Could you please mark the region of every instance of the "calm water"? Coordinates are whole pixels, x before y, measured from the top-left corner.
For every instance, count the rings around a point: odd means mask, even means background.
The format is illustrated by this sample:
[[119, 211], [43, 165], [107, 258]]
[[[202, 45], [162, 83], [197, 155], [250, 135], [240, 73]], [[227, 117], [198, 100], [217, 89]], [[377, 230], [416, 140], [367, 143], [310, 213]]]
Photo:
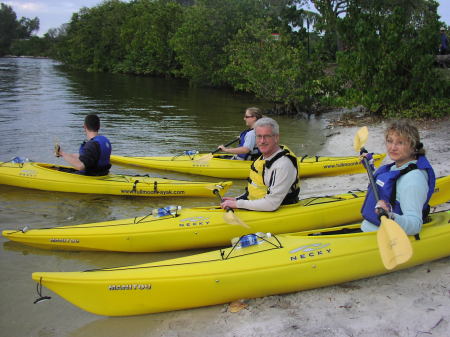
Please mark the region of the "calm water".
[[[245, 126], [242, 116], [246, 106], [269, 107], [263, 102], [258, 102], [248, 96], [222, 90], [191, 88], [181, 81], [106, 74], [94, 74], [68, 71], [52, 60], [0, 58], [0, 161], [6, 161], [16, 156], [27, 157], [34, 161], [63, 164], [62, 160], [54, 157], [52, 151], [54, 142], [59, 141], [65, 150], [76, 152], [84, 137], [82, 125], [85, 114], [97, 113], [102, 119], [102, 133], [109, 137], [113, 145], [113, 153], [124, 155], [176, 155], [188, 149], [211, 152], [217, 145], [231, 141]], [[0, 329], [2, 336], [37, 336], [41, 337], [62, 336], [150, 336], [158, 334], [158, 324], [163, 318], [177, 320], [181, 312], [122, 318], [105, 318], [86, 313], [54, 295], [51, 301], [33, 304], [36, 295], [35, 284], [31, 279], [32, 271], [71, 271], [102, 267], [134, 264], [175, 257], [192, 252], [153, 254], [86, 253], [74, 252], [53, 252], [27, 247], [7, 241], [0, 237]], [[46, 192], [0, 186], [0, 229], [16, 228], [25, 224], [35, 228], [57, 225], [67, 225], [132, 217], [145, 214], [154, 207], [170, 204], [177, 204], [186, 207], [218, 203], [215, 199], [188, 198], [184, 199], [166, 198], [139, 199]], [[315, 154], [320, 152], [325, 136], [323, 121], [286, 118], [276, 118], [280, 124], [282, 142], [298, 154]], [[151, 175], [190, 180], [218, 181], [212, 178], [113, 166], [113, 172], [136, 174], [150, 173]], [[200, 320], [219, 313], [222, 306], [195, 309]], [[237, 194], [245, 184], [241, 181], [235, 184], [229, 195]]]

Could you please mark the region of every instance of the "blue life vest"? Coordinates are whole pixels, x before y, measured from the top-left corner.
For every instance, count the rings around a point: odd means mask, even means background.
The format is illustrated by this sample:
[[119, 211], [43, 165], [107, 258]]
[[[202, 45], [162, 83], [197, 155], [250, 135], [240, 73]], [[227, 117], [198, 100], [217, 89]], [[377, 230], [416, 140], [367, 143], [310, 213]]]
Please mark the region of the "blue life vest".
[[[379, 194], [380, 200], [390, 201], [394, 213], [402, 215], [403, 214], [400, 203], [396, 199], [396, 184], [398, 179], [403, 175], [415, 169], [419, 169], [426, 170], [428, 177], [428, 184], [429, 188], [426, 201], [423, 207], [422, 214], [423, 220], [425, 221], [430, 209], [428, 203], [435, 189], [435, 182], [436, 180], [434, 171], [425, 156], [419, 156], [416, 164], [411, 164], [406, 168], [402, 170], [390, 170], [395, 163], [388, 164], [381, 167], [374, 173], [374, 177]], [[369, 184], [367, 195], [361, 210], [362, 216], [371, 223], [378, 226], [380, 225], [380, 220], [375, 212], [375, 206], [377, 202], [371, 186]]]
[[[96, 166], [93, 171], [98, 171], [98, 172], [110, 170], [109, 169], [111, 166], [110, 162], [110, 158], [112, 147], [111, 143], [105, 136], [101, 135], [97, 135], [88, 141], [93, 141], [99, 144], [100, 148], [100, 155], [98, 160]], [[85, 153], [84, 147], [87, 142], [83, 142], [80, 146], [79, 151], [80, 156]], [[88, 171], [84, 170], [79, 172], [85, 175]]]
[[[254, 160], [260, 156], [261, 154], [255, 143], [255, 147], [252, 149], [250, 149], [249, 153], [243, 154], [238, 154], [237, 156], [245, 160]], [[249, 132], [254, 129], [247, 129], [240, 133], [239, 139], [240, 137], [239, 146], [241, 147], [244, 145], [245, 141], [245, 137], [247, 134]]]

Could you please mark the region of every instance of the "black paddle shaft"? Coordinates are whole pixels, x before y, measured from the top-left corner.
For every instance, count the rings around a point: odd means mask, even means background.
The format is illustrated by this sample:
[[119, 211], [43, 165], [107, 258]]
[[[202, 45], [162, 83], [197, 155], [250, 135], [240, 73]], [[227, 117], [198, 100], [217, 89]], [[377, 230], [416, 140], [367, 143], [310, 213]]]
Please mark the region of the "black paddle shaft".
[[[224, 145], [226, 147], [233, 144], [233, 143], [237, 142], [240, 138], [238, 138], [240, 137], [236, 138], [230, 142]], [[212, 152], [210, 153], [214, 154], [220, 151], [220, 149], [217, 149]]]
[[[213, 192], [219, 199], [221, 204], [224, 201], [221, 195], [220, 196], [220, 192], [216, 189], [214, 189]], [[233, 209], [229, 207], [227, 207], [224, 209], [228, 212], [230, 211], [234, 213]]]
[[[369, 162], [366, 156], [363, 156], [363, 164], [366, 169], [369, 179], [370, 183], [372, 188], [377, 202], [380, 200], [379, 194], [373, 174], [372, 170], [371, 170]], [[364, 148], [365, 147], [361, 148], [361, 154], [368, 153], [366, 149]]]
[[[371, 170], [369, 162], [365, 155], [364, 157], [363, 155], [363, 165], [365, 166], [369, 179], [375, 198], [377, 202], [381, 199], [380, 198], [376, 183], [373, 174], [372, 170]], [[388, 214], [384, 208], [379, 207], [377, 208], [376, 209], [376, 213], [377, 213], [379, 217], [384, 216], [388, 217]], [[361, 148], [361, 153], [367, 153], [367, 151], [365, 148]]]

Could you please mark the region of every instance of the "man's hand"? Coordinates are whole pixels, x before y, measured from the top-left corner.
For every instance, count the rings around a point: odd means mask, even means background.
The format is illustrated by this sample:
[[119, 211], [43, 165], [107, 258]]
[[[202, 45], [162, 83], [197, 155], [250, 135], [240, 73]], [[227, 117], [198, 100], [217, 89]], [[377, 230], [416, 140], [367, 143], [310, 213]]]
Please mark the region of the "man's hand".
[[61, 157], [61, 149], [59, 144], [57, 143], [55, 143], [54, 148], [54, 152], [56, 157]]
[[231, 197], [225, 197], [224, 196], [223, 201], [220, 205], [222, 209], [226, 209], [229, 208], [233, 209], [237, 208], [237, 206], [236, 199]]

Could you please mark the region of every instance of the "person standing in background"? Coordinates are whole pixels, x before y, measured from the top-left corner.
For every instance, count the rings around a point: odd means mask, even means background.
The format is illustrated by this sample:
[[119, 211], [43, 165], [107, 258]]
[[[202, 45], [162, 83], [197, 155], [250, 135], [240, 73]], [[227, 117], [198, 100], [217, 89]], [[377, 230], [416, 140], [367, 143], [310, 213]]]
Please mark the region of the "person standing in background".
[[442, 55], [446, 55], [448, 51], [448, 43], [449, 45], [448, 39], [445, 32], [445, 28], [441, 26], [440, 31], [440, 37], [439, 54]]

